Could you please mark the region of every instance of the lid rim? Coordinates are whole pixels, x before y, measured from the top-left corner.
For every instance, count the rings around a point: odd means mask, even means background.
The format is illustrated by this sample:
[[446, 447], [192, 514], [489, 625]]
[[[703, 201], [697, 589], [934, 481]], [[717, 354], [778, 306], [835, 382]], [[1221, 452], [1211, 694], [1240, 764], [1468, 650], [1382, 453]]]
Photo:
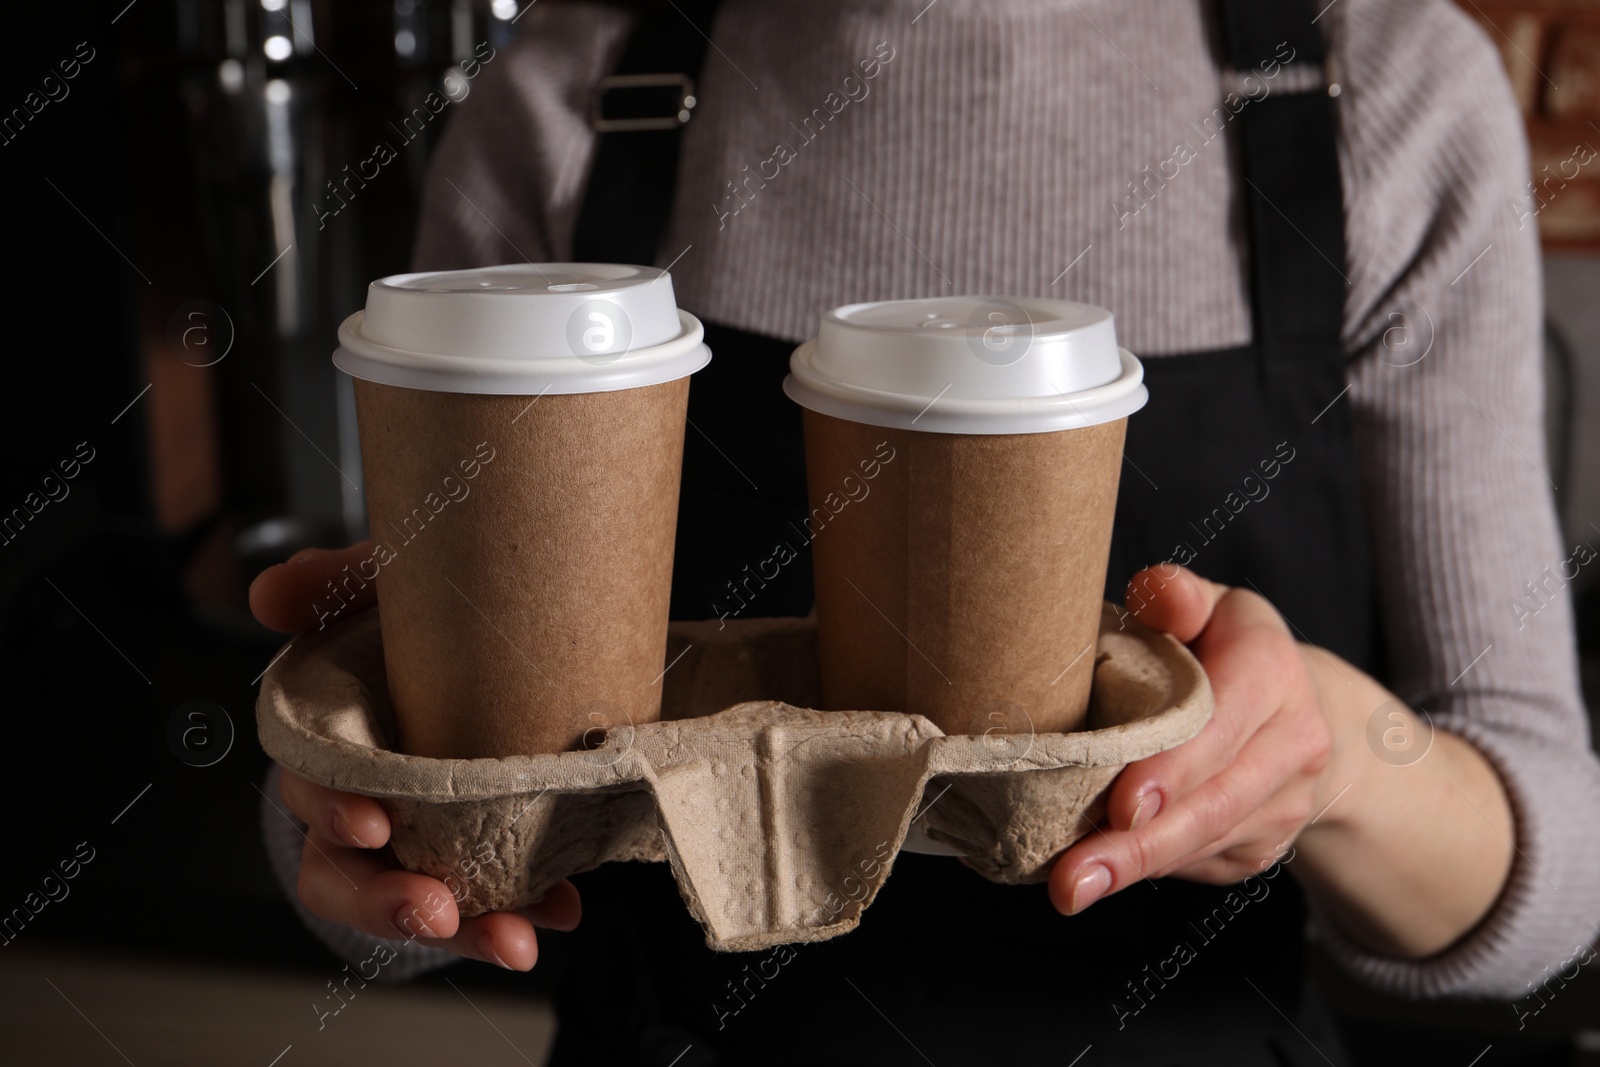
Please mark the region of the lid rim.
[[424, 391], [490, 395], [567, 395], [647, 387], [684, 378], [708, 365], [711, 356], [700, 321], [690, 313], [678, 308], [679, 336], [661, 344], [628, 350], [607, 363], [589, 362], [567, 352], [518, 359], [487, 357], [450, 356], [392, 348], [366, 338], [359, 332], [365, 310], [355, 312], [342, 322], [338, 331], [339, 345], [331, 358], [337, 368], [353, 377], [381, 384]]
[[928, 432], [985, 435], [1043, 433], [1102, 425], [1128, 416], [1141, 409], [1149, 398], [1140, 361], [1127, 349], [1117, 348], [1122, 373], [1112, 381], [1070, 394], [1004, 398], [935, 398], [887, 392], [845, 383], [817, 372], [811, 365], [815, 341], [807, 341], [794, 351], [783, 387], [790, 399], [807, 409], [869, 425]]

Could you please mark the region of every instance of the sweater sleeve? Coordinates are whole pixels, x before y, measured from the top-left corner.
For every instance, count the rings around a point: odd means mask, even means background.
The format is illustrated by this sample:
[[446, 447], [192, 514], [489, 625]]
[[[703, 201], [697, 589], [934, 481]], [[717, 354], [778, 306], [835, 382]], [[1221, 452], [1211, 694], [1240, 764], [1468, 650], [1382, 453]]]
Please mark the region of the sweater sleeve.
[[393, 983], [407, 980], [417, 975], [458, 961], [453, 953], [405, 939], [380, 939], [348, 927], [318, 918], [301, 903], [296, 886], [307, 827], [289, 812], [280, 792], [281, 768], [273, 764], [264, 783], [261, 810], [261, 829], [273, 872], [296, 913], [309, 930], [340, 959], [353, 966], [372, 961], [379, 946], [387, 946], [389, 951], [377, 959], [384, 961], [375, 980]]
[[1350, 285], [1347, 307], [1350, 389], [1391, 677], [1391, 689], [1435, 724], [1472, 742], [1495, 767], [1508, 793], [1516, 825], [1513, 867], [1502, 895], [1479, 926], [1438, 956], [1414, 963], [1364, 952], [1323, 915], [1316, 924], [1331, 949], [1354, 973], [1380, 986], [1409, 995], [1516, 995], [1594, 942], [1600, 905], [1600, 766], [1592, 750], [1578, 682], [1573, 619], [1565, 581], [1593, 550], [1560, 543], [1543, 437], [1542, 327], [1537, 232], [1525, 194], [1528, 159], [1520, 117], [1496, 53], [1484, 34], [1445, 0], [1407, 4], [1354, 0], [1332, 9], [1340, 68]]

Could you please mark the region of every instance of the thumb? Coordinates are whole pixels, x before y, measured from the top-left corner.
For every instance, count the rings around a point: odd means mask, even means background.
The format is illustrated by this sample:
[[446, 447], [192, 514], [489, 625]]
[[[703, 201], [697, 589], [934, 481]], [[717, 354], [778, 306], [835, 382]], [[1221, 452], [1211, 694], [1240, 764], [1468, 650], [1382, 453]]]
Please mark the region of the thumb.
[[1128, 585], [1124, 600], [1128, 609], [1142, 624], [1169, 634], [1186, 644], [1195, 640], [1208, 624], [1217, 605], [1228, 591], [1228, 587], [1208, 580], [1178, 565], [1169, 562], [1148, 567], [1135, 574]]
[[[255, 618], [271, 629], [293, 633], [320, 628], [318, 606], [323, 606], [324, 613], [337, 608], [336, 614], [352, 613], [372, 605], [376, 598], [376, 583], [359, 573], [360, 565], [374, 557], [374, 542], [367, 540], [341, 550], [306, 549], [295, 555], [290, 562], [267, 568], [256, 577], [249, 589], [249, 603]], [[338, 583], [337, 593], [330, 587], [330, 583]]]

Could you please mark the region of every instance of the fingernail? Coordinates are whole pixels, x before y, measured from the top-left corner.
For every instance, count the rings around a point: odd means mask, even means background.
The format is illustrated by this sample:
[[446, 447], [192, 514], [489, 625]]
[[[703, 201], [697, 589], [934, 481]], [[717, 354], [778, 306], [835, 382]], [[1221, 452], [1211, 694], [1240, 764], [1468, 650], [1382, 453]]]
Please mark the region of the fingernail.
[[429, 924], [421, 915], [421, 909], [402, 906], [393, 919], [393, 924], [408, 937], [438, 938], [439, 936]]
[[514, 970], [498, 953], [492, 946], [492, 942], [486, 941], [487, 946], [486, 953], [496, 965], [506, 970]]
[[1084, 869], [1075, 881], [1068, 914], [1077, 914], [1097, 901], [1111, 887], [1112, 877], [1108, 868], [1103, 865], [1096, 864]]
[[1137, 830], [1158, 814], [1162, 803], [1161, 795], [1158, 789], [1150, 789], [1141, 796], [1130, 822], [1130, 831]]
[[339, 838], [346, 844], [352, 847], [366, 848], [365, 844], [354, 832], [342, 812], [335, 810], [331, 820], [332, 827]]

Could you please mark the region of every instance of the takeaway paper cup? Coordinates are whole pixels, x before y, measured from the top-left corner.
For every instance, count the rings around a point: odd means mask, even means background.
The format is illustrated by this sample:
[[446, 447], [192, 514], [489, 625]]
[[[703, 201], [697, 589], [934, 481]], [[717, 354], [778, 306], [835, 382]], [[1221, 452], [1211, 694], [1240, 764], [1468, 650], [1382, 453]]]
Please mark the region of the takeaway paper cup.
[[804, 407], [810, 513], [805, 525], [813, 547], [823, 698], [831, 709], [907, 710], [925, 715], [950, 734], [1063, 732], [1081, 728], [1087, 709], [1126, 419], [1148, 399], [1138, 359], [1118, 347], [1111, 313], [1088, 305], [1048, 300], [970, 296], [849, 305], [824, 314], [817, 338], [795, 351], [784, 391]]
[[400, 751], [427, 757], [487, 757], [571, 750], [598, 742], [605, 730], [658, 719], [689, 376], [710, 360], [699, 321], [677, 309], [669, 275], [653, 268], [590, 264], [518, 264], [478, 270], [393, 276], [371, 283], [365, 308], [342, 323], [334, 364], [354, 376], [369, 520], [376, 548], [355, 579], [377, 582], [386, 671]]

